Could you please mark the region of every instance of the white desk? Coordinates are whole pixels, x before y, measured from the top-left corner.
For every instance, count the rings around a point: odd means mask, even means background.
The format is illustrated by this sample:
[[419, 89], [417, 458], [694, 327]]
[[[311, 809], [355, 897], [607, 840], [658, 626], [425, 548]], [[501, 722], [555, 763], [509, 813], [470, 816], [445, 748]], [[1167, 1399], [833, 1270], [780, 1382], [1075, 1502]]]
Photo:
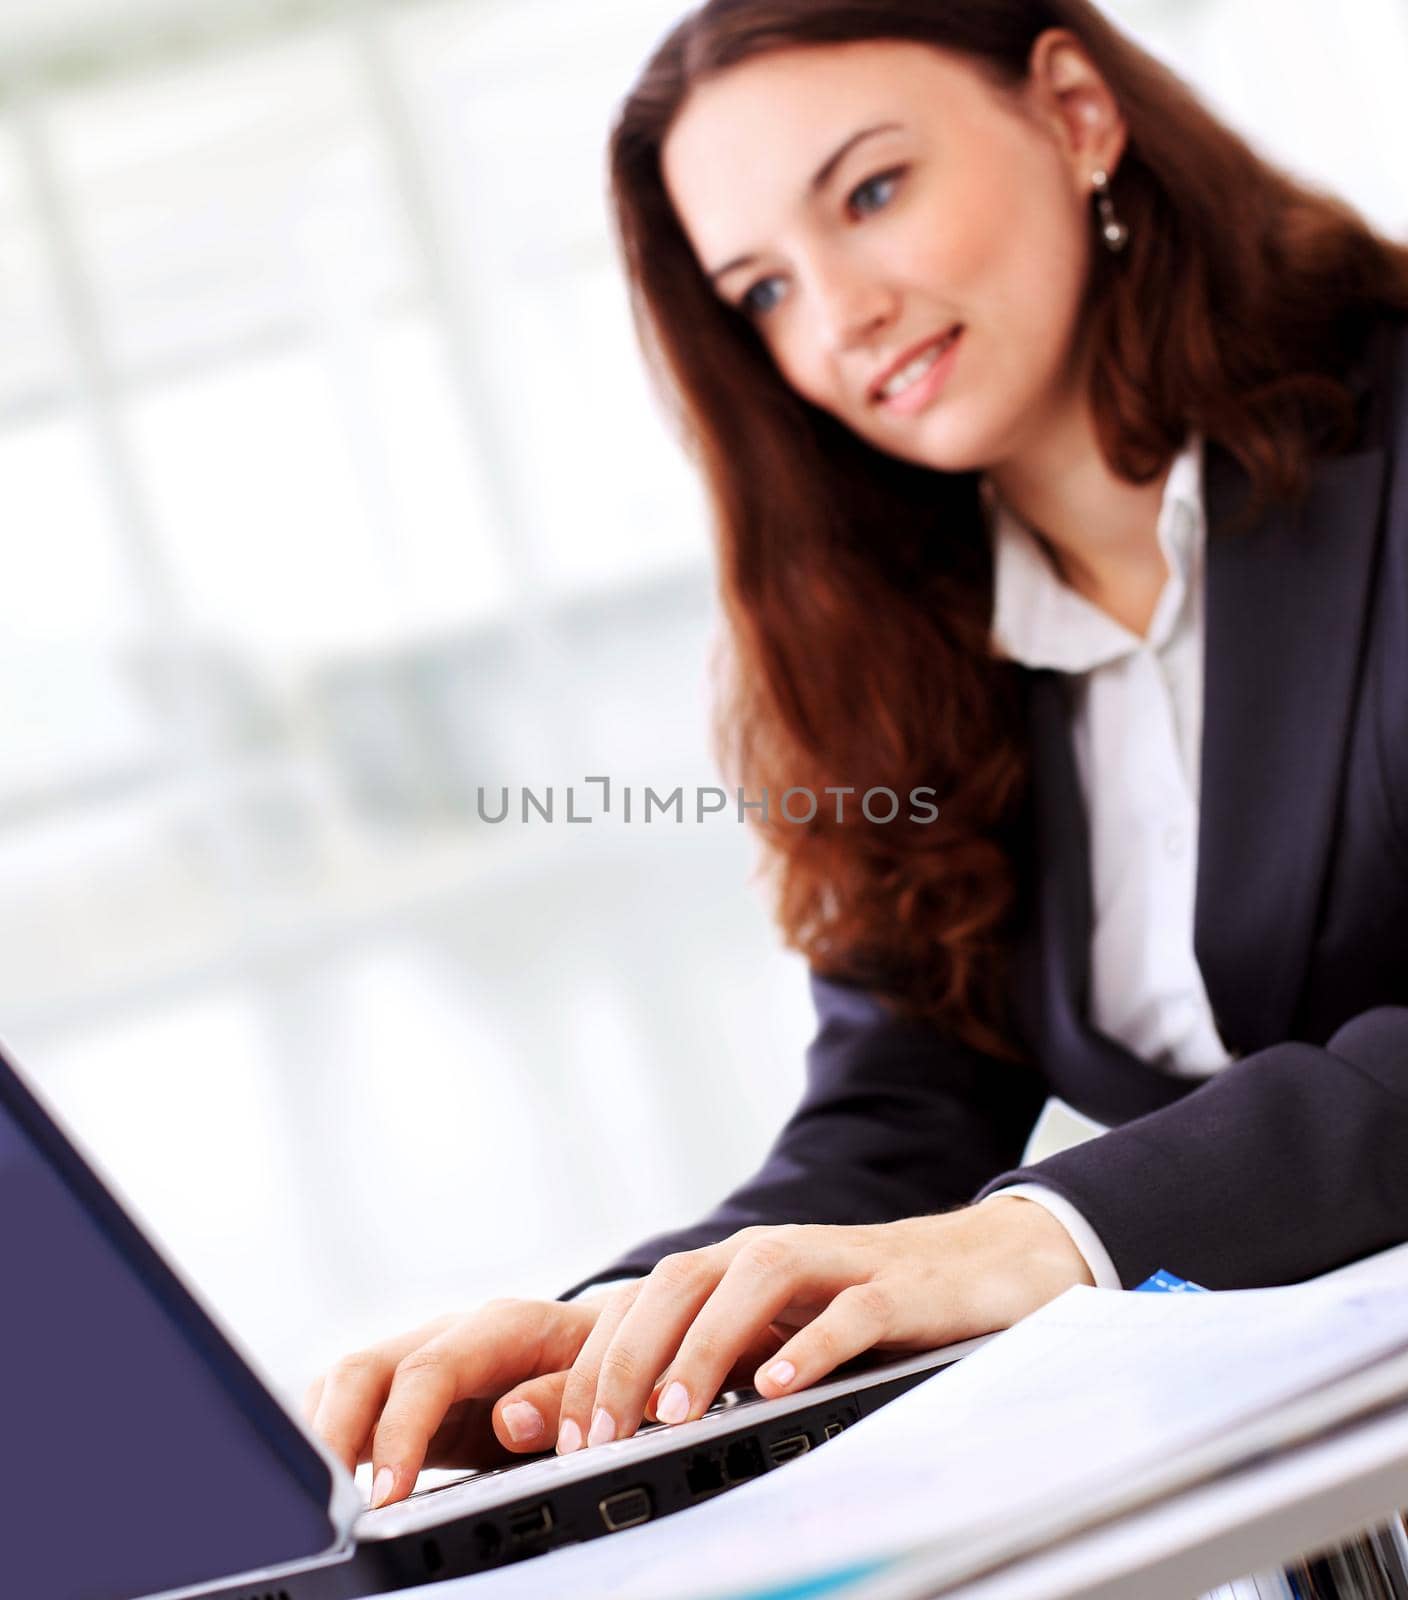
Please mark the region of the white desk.
[[[1335, 1435], [1175, 1496], [1147, 1510], [1124, 1517], [945, 1593], [971, 1600], [1187, 1600], [1232, 1579], [1320, 1551], [1386, 1519], [1408, 1503], [1408, 1405], [1349, 1427]], [[837, 1600], [917, 1600], [936, 1593], [925, 1580], [922, 1558], [837, 1593]]]

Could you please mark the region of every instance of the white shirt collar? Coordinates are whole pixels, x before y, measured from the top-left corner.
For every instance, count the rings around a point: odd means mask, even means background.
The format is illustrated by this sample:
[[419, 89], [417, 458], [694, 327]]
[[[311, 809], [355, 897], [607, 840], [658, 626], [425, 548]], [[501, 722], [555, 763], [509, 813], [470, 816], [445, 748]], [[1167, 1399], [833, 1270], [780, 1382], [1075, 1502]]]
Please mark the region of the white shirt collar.
[[986, 475], [980, 480], [980, 493], [987, 516], [994, 560], [994, 604], [991, 636], [997, 653], [1030, 668], [1051, 668], [1070, 673], [1084, 673], [1143, 647], [1160, 648], [1172, 633], [1184, 604], [1196, 560], [1200, 557], [1206, 534], [1203, 495], [1203, 435], [1194, 430], [1174, 462], [1164, 489], [1156, 535], [1169, 567], [1169, 576], [1157, 601], [1146, 639], [1142, 639], [1061, 580], [1039, 540], [1002, 500]]

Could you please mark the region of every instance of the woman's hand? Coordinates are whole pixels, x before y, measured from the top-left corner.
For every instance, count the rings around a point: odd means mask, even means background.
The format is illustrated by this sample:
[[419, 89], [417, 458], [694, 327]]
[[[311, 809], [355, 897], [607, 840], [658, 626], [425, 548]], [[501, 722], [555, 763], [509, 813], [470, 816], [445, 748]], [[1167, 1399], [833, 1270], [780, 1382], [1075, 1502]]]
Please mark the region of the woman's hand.
[[[468, 1315], [449, 1315], [342, 1359], [308, 1388], [302, 1408], [309, 1423], [350, 1470], [371, 1460], [374, 1507], [406, 1496], [423, 1467], [486, 1467], [550, 1448], [556, 1438], [560, 1451], [635, 1432], [646, 1410], [665, 1423], [702, 1415], [721, 1388], [749, 1381], [769, 1397], [805, 1387], [864, 1349], [924, 1349], [1005, 1327], [1089, 1274], [1064, 1229], [1041, 1206], [1000, 1194], [964, 1211], [870, 1227], [796, 1226], [746, 1229], [715, 1246], [667, 1258], [641, 1281], [578, 1302], [497, 1300]], [[794, 1367], [792, 1376], [769, 1377], [781, 1361]]]
[[609, 1298], [570, 1302], [499, 1299], [468, 1315], [451, 1315], [343, 1358], [310, 1385], [303, 1400], [304, 1419], [351, 1471], [363, 1460], [373, 1462], [373, 1507], [408, 1495], [422, 1466], [476, 1468], [501, 1464], [512, 1456], [550, 1449], [557, 1432], [560, 1397], [569, 1369]]
[[755, 1345], [774, 1346], [750, 1381], [769, 1399], [807, 1387], [862, 1351], [924, 1350], [1007, 1327], [1073, 1285], [1094, 1281], [1062, 1224], [1034, 1201], [999, 1194], [967, 1209], [873, 1226], [800, 1225], [746, 1228], [715, 1245], [663, 1258], [646, 1278], [617, 1290], [605, 1304], [577, 1355], [560, 1396], [559, 1453], [633, 1434], [645, 1415], [670, 1424], [703, 1416], [744, 1351]]

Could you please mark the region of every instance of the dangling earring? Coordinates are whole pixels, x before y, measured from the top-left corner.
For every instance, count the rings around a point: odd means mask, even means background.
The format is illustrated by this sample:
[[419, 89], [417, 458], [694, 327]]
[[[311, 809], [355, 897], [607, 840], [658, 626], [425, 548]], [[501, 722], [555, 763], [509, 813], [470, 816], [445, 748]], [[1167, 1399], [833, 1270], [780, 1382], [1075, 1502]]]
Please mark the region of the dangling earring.
[[1127, 225], [1116, 217], [1113, 203], [1110, 193], [1108, 175], [1102, 168], [1092, 174], [1092, 185], [1099, 206], [1101, 234], [1106, 245], [1112, 253], [1117, 254], [1124, 250], [1128, 242], [1130, 231]]

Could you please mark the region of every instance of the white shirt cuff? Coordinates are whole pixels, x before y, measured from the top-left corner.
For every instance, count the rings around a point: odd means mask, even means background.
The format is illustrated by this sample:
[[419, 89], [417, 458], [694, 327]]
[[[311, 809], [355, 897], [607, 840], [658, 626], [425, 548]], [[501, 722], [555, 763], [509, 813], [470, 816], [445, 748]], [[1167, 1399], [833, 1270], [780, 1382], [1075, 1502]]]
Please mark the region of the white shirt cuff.
[[1064, 1226], [1085, 1262], [1097, 1288], [1122, 1289], [1123, 1285], [1110, 1257], [1095, 1230], [1075, 1206], [1051, 1189], [1041, 1184], [1024, 1182], [1005, 1186], [984, 1198], [991, 1199], [998, 1195], [1026, 1198], [1042, 1206]]

